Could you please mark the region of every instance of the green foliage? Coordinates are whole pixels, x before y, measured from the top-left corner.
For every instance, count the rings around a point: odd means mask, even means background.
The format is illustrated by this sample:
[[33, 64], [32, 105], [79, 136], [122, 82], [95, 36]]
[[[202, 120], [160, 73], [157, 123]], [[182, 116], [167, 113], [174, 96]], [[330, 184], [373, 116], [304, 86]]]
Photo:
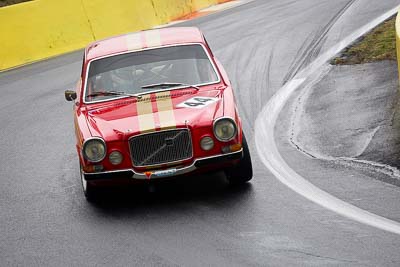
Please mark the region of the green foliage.
[[396, 18], [391, 18], [380, 25], [360, 40], [355, 44], [347, 49], [338, 57], [334, 59], [332, 63], [335, 64], [347, 65], [350, 64], [359, 64], [378, 61], [383, 60], [396, 60], [396, 46], [395, 23]]
[[23, 2], [31, 1], [33, 0], [0, 0], [0, 7], [11, 5], [16, 4]]

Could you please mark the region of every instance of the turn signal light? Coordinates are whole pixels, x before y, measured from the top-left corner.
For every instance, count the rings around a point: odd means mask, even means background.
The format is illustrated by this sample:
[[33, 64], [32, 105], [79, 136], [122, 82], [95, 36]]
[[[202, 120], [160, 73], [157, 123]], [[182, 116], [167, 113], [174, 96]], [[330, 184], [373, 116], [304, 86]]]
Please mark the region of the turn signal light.
[[234, 144], [232, 145], [223, 147], [222, 150], [223, 153], [230, 153], [234, 152], [239, 151], [242, 149], [242, 145], [240, 144]]
[[84, 172], [89, 173], [99, 172], [103, 170], [104, 166], [103, 168], [103, 165], [91, 165], [83, 167]]

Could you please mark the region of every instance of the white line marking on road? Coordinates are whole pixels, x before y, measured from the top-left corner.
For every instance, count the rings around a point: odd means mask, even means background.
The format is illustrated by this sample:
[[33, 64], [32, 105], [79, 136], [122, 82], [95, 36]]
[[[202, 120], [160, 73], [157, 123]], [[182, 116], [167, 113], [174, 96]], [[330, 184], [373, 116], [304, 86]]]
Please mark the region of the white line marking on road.
[[284, 106], [294, 91], [300, 87], [310, 75], [317, 71], [333, 57], [360, 37], [378, 25], [398, 12], [400, 5], [384, 14], [353, 33], [344, 39], [325, 53], [320, 56], [304, 69], [300, 72], [274, 95], [260, 113], [256, 121], [255, 136], [256, 145], [259, 156], [266, 167], [284, 184], [296, 192], [308, 199], [330, 210], [359, 222], [400, 235], [400, 223], [380, 216], [359, 208], [335, 197], [315, 186], [297, 173], [284, 161], [277, 148], [274, 137], [274, 130], [278, 116]]

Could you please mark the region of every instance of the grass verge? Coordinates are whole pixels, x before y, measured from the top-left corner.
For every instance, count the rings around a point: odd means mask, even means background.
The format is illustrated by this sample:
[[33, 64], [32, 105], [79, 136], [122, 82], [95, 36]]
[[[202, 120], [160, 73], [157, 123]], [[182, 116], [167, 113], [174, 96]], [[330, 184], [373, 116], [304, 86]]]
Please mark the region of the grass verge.
[[24, 2], [33, 1], [31, 0], [0, 0], [0, 7], [2, 7], [6, 6], [20, 3]]
[[345, 50], [341, 55], [332, 60], [331, 64], [338, 65], [342, 65], [361, 64], [365, 63], [378, 61], [383, 60], [396, 60], [396, 48], [395, 25], [396, 17], [393, 17], [380, 25], [374, 29], [369, 33], [353, 45]]

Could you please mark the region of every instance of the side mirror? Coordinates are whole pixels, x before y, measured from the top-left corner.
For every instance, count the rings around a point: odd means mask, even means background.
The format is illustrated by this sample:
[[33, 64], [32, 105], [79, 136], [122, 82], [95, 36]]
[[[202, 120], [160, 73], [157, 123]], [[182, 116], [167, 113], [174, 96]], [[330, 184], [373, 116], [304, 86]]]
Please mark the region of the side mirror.
[[77, 97], [77, 95], [75, 91], [70, 90], [66, 90], [65, 93], [65, 99], [68, 101], [74, 101]]

